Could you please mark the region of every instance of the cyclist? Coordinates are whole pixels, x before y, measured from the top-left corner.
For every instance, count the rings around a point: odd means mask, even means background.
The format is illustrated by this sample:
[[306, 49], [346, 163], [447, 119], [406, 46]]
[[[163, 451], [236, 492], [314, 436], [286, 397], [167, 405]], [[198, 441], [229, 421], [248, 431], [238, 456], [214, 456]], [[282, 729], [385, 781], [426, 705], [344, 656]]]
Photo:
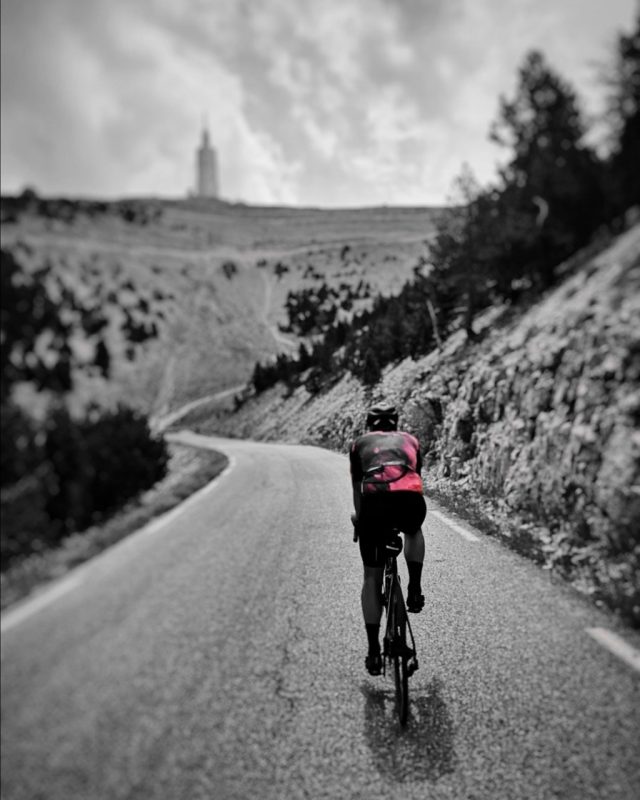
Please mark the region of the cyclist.
[[421, 526], [427, 514], [421, 476], [422, 459], [418, 439], [410, 433], [398, 430], [398, 413], [394, 407], [375, 407], [368, 412], [366, 422], [367, 432], [354, 440], [350, 450], [350, 464], [355, 512], [352, 518], [358, 536], [364, 571], [364, 579], [361, 597], [363, 615], [368, 639], [368, 654], [365, 660], [366, 670], [373, 675], [381, 674], [382, 668], [379, 634], [382, 605], [382, 583], [385, 558], [385, 542], [382, 535], [391, 528], [397, 528], [405, 534], [404, 550], [409, 576], [407, 595], [407, 610], [418, 614], [425, 605], [421, 587], [421, 579], [425, 548]]

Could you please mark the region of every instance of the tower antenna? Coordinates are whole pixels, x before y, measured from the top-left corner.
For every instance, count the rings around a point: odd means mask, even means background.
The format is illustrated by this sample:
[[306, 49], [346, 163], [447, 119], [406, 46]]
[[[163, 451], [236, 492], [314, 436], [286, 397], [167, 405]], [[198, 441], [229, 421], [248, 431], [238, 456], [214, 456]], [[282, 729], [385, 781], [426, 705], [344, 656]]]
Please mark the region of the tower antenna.
[[196, 171], [197, 195], [201, 197], [218, 197], [218, 174], [217, 159], [215, 150], [211, 147], [207, 115], [203, 110], [202, 115], [202, 135], [201, 144], [197, 151], [196, 158]]

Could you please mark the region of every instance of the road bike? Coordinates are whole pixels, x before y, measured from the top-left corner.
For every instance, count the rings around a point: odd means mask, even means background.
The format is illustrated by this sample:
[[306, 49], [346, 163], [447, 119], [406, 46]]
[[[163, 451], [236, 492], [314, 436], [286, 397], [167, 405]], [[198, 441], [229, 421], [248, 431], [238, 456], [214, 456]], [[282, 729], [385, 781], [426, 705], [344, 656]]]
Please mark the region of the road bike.
[[[383, 673], [386, 677], [388, 667], [393, 669], [396, 693], [397, 709], [401, 725], [405, 725], [408, 718], [409, 696], [408, 678], [419, 668], [414, 639], [403, 595], [397, 565], [397, 558], [404, 548], [399, 529], [391, 528], [384, 537], [386, 555], [383, 576], [383, 590], [382, 603], [385, 611], [386, 621], [382, 653]], [[358, 540], [358, 532], [354, 521], [354, 541]]]
[[402, 592], [400, 578], [397, 567], [397, 556], [402, 552], [403, 544], [397, 529], [392, 529], [386, 538], [386, 557], [383, 578], [383, 604], [386, 616], [386, 624], [383, 642], [383, 672], [386, 676], [387, 667], [393, 668], [396, 692], [397, 709], [401, 725], [405, 725], [408, 717], [409, 695], [408, 679], [418, 668], [415, 642]]

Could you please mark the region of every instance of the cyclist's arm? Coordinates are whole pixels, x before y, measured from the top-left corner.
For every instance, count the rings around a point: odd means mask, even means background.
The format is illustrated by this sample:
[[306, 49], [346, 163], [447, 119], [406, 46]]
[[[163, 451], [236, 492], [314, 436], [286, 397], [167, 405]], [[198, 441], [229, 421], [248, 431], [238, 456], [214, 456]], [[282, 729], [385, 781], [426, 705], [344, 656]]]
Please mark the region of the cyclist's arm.
[[353, 484], [353, 500], [356, 517], [358, 519], [360, 515], [361, 501], [361, 497], [360, 484], [354, 481]]
[[350, 469], [353, 492], [353, 500], [356, 517], [357, 519], [360, 513], [361, 495], [360, 486], [362, 478], [362, 472], [357, 453], [355, 448], [353, 445], [350, 452]]

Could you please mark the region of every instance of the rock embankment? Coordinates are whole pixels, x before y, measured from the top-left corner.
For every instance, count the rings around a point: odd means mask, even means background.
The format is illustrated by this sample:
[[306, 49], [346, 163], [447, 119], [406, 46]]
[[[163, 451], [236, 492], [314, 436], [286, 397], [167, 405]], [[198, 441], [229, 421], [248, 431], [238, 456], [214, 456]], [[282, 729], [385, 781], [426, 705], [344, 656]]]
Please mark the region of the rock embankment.
[[383, 399], [401, 405], [405, 425], [419, 436], [427, 449], [425, 472], [428, 491], [504, 539], [528, 551], [547, 566], [570, 578], [581, 590], [619, 610], [627, 618], [640, 625], [640, 226], [634, 227], [524, 314], [511, 309], [494, 309], [486, 315], [479, 340], [471, 342], [458, 333], [442, 349], [414, 362], [409, 360], [386, 371], [380, 384], [369, 392], [351, 377], [344, 377], [327, 392], [312, 398], [302, 387], [286, 398], [278, 388], [245, 404], [236, 414], [213, 421], [215, 429], [242, 436], [312, 442], [343, 450], [360, 429], [367, 404]]
[[518, 320], [505, 327], [498, 325], [481, 344], [467, 346], [459, 359], [435, 362], [423, 380], [433, 409], [443, 409], [440, 425], [435, 414], [436, 440], [433, 456], [437, 476], [434, 488], [462, 507], [470, 494], [475, 504], [502, 517], [504, 535], [531, 546], [540, 559], [581, 583], [582, 587], [640, 621], [640, 230], [635, 230]]

